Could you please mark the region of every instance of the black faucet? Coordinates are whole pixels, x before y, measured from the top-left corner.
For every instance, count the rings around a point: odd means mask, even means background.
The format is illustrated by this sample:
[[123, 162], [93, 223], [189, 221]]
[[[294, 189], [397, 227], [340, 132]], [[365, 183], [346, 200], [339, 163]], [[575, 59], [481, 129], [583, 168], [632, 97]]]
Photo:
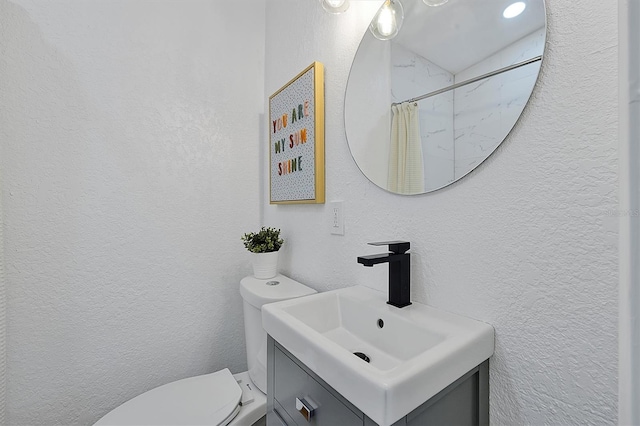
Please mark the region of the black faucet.
[[402, 241], [390, 241], [386, 242], [369, 243], [370, 245], [379, 246], [389, 246], [390, 253], [385, 253], [358, 257], [357, 261], [365, 266], [370, 267], [376, 264], [389, 262], [389, 297], [388, 304], [401, 308], [411, 305], [410, 298], [410, 254], [405, 252], [410, 249], [410, 243]]

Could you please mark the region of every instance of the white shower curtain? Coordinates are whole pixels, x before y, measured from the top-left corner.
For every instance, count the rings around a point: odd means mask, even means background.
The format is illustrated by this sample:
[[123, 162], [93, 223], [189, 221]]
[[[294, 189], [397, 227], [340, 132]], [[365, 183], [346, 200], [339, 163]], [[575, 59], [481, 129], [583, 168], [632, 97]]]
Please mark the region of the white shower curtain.
[[420, 132], [419, 109], [416, 103], [405, 103], [392, 106], [393, 116], [391, 130], [391, 141], [389, 155], [388, 190], [403, 194], [416, 194], [424, 192], [424, 170], [422, 146]]

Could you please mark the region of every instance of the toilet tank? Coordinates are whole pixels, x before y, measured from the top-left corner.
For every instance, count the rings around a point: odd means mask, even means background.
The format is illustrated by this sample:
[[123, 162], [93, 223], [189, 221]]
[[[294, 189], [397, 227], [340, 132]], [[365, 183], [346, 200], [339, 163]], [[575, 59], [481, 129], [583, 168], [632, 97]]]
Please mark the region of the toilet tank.
[[316, 291], [302, 284], [283, 275], [279, 274], [275, 277], [270, 279], [258, 279], [250, 275], [242, 279], [240, 285], [240, 291], [243, 301], [244, 320], [248, 370], [251, 380], [262, 392], [266, 394], [266, 353], [267, 335], [262, 326], [261, 306], [265, 304], [304, 296], [316, 293]]

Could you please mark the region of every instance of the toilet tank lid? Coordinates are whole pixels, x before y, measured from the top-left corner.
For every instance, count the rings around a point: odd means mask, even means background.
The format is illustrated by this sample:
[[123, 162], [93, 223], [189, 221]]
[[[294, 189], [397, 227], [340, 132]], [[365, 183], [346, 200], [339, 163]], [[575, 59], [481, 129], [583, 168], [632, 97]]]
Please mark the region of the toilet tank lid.
[[259, 309], [266, 303], [270, 303], [288, 299], [296, 298], [317, 293], [317, 291], [286, 276], [279, 274], [275, 277], [270, 279], [258, 279], [252, 276], [249, 276], [242, 279], [240, 285], [240, 292], [243, 299], [255, 307]]

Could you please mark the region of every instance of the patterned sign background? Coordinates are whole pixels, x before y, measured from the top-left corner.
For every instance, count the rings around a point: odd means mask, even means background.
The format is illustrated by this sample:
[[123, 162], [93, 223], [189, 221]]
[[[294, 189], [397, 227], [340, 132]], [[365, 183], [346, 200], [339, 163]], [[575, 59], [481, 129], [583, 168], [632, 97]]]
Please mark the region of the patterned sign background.
[[270, 152], [271, 202], [288, 201], [312, 200], [316, 197], [315, 190], [315, 120], [314, 85], [314, 68], [312, 67], [270, 99]]

